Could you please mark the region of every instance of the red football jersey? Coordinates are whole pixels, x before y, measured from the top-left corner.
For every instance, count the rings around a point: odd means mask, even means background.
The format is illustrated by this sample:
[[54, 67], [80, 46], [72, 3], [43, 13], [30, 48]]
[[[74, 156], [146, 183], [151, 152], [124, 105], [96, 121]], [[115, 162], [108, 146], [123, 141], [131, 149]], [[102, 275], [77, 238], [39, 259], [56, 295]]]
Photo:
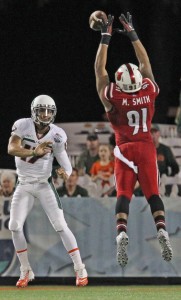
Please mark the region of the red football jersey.
[[113, 110], [107, 113], [108, 118], [114, 130], [115, 134], [116, 143], [118, 146], [124, 143], [130, 142], [143, 141], [147, 142], [152, 140], [150, 132], [151, 124], [154, 113], [155, 99], [159, 92], [159, 88], [156, 83], [147, 78], [143, 79], [142, 88], [138, 92], [132, 93], [126, 93], [120, 90], [118, 86], [114, 83], [110, 83], [110, 85], [105, 88], [105, 98], [110, 101], [113, 106]]

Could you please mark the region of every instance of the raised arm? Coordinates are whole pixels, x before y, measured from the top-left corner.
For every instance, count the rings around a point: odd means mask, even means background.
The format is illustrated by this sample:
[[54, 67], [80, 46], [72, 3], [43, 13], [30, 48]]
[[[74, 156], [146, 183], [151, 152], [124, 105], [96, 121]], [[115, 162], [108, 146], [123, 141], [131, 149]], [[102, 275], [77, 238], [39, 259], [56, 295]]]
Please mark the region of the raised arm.
[[112, 33], [112, 30], [113, 16], [109, 15], [108, 20], [105, 24], [104, 20], [101, 27], [101, 34], [102, 36], [101, 41], [98, 48], [96, 57], [95, 62], [95, 66], [96, 86], [98, 94], [103, 105], [106, 111], [110, 111], [112, 107], [111, 102], [107, 101], [104, 95], [104, 92], [105, 88], [109, 83], [109, 77], [106, 69], [107, 57], [108, 48]]
[[119, 33], [121, 33], [128, 36], [134, 48], [136, 56], [139, 62], [139, 69], [142, 74], [143, 78], [147, 78], [146, 77], [152, 80], [153, 81], [155, 81], [154, 78], [151, 66], [147, 52], [140, 40], [133, 26], [131, 13], [130, 15], [129, 11], [126, 18], [124, 14], [122, 14], [119, 18], [119, 19], [124, 28], [123, 30], [117, 29], [115, 30]]
[[146, 50], [140, 40], [136, 40], [138, 41], [132, 42], [138, 61], [139, 61], [139, 69], [142, 74], [143, 78], [148, 78], [152, 80], [153, 81], [155, 81], [151, 66], [148, 55], [147, 54]]

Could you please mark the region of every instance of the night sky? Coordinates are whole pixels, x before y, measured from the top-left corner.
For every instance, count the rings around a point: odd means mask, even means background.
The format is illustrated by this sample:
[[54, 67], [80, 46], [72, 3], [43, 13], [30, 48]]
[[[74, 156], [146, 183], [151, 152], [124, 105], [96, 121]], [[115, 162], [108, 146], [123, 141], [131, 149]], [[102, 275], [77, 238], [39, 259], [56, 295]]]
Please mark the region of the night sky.
[[[89, 28], [88, 20], [91, 13], [96, 10], [102, 10], [115, 16], [114, 26], [118, 27], [120, 24], [118, 18], [120, 14], [129, 11], [133, 14], [133, 24], [150, 57], [155, 78], [161, 89], [156, 106], [154, 121], [160, 123], [166, 123], [170, 122], [167, 116], [168, 106], [179, 106], [179, 80], [181, 76], [181, 20], [180, 16], [181, 10], [181, 0], [175, 0], [92, 0], [15, 0], [0, 0], [0, 82], [1, 104], [1, 149], [0, 168], [10, 166], [10, 160], [6, 153], [7, 144], [13, 122], [21, 117], [30, 117], [30, 105], [34, 97], [40, 94], [49, 94], [56, 102], [58, 110], [56, 122], [102, 121], [104, 112], [103, 108], [98, 98], [95, 86], [94, 65], [95, 56], [100, 39], [100, 32], [95, 32]], [[107, 69], [111, 80], [114, 80], [114, 73], [121, 64], [128, 62], [137, 63], [132, 46], [127, 37], [115, 34], [112, 38], [109, 50]]]

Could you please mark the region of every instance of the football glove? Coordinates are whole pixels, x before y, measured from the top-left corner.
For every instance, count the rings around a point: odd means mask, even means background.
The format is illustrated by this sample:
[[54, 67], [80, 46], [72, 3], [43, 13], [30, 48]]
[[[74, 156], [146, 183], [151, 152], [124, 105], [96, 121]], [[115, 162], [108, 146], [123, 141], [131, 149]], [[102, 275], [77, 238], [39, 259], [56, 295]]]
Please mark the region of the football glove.
[[114, 16], [110, 15], [108, 15], [108, 19], [106, 23], [103, 19], [101, 25], [100, 24], [101, 29], [101, 33], [102, 37], [101, 40], [101, 44], [104, 44], [109, 45], [110, 40], [112, 35], [112, 25], [114, 20]]
[[124, 14], [121, 14], [120, 18], [119, 16], [119, 19], [122, 24], [124, 28], [123, 30], [119, 29], [120, 28], [116, 28], [113, 30], [124, 35], [128, 36], [131, 41], [133, 42], [139, 39], [137, 34], [133, 26], [132, 20], [132, 16], [128, 11], [127, 14], [127, 19]]
[[101, 28], [101, 35], [112, 35], [112, 26], [114, 18], [114, 16], [111, 16], [109, 13], [108, 18], [107, 22], [106, 23], [103, 19], [101, 24], [100, 26]]

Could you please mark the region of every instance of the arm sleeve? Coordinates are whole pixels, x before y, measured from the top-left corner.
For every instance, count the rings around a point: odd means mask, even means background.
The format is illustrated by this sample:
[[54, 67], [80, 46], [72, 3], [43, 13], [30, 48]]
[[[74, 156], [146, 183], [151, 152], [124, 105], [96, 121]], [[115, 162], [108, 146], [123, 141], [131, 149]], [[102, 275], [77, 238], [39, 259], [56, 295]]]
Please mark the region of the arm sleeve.
[[62, 168], [64, 168], [64, 169], [68, 176], [70, 176], [72, 172], [72, 167], [66, 150], [67, 142], [67, 136], [63, 129], [59, 129], [56, 128], [54, 135], [54, 140], [55, 142], [52, 147], [53, 149], [53, 153], [57, 161]]
[[55, 157], [56, 157], [57, 161], [61, 167], [63, 167], [68, 176], [70, 176], [72, 172], [72, 167], [66, 151], [65, 149], [63, 150], [62, 151], [58, 153], [54, 153]]

